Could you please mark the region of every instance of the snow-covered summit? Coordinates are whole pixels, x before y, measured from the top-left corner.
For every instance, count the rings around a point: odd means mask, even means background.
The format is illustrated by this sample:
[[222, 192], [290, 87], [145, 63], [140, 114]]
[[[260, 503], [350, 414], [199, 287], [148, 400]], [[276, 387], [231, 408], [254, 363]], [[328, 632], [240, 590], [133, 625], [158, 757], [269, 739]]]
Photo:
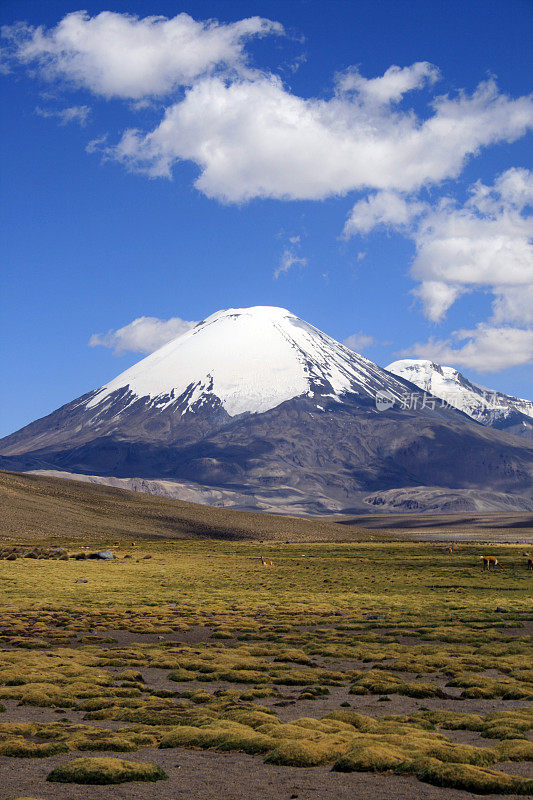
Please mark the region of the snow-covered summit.
[[[422, 390], [444, 400], [452, 406], [462, 411], [477, 421], [485, 425], [501, 427], [503, 422], [518, 414], [533, 418], [533, 402], [521, 399], [480, 386], [470, 381], [455, 368], [438, 364], [429, 360], [417, 359], [404, 359], [393, 362], [386, 367], [388, 371], [413, 383]], [[522, 426], [529, 427], [528, 419], [522, 419]]]
[[117, 390], [126, 389], [131, 402], [146, 397], [158, 408], [166, 407], [181, 399], [180, 407], [190, 410], [208, 396], [217, 398], [229, 416], [268, 411], [285, 401], [303, 395], [328, 395], [340, 398], [346, 392], [374, 398], [376, 390], [388, 390], [398, 398], [405, 390], [400, 383], [366, 358], [357, 354], [283, 308], [263, 306], [233, 308], [217, 312], [122, 373], [95, 393], [86, 404], [88, 409], [98, 406]]

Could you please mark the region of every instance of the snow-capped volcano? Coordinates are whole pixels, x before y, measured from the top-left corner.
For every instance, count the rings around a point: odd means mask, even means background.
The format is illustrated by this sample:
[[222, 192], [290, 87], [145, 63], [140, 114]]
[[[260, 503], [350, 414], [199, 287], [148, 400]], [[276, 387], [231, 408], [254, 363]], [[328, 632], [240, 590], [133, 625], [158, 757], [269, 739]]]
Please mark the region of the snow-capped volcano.
[[[444, 486], [443, 504], [449, 511], [449, 488], [462, 510], [471, 507], [471, 496], [482, 490], [514, 495], [511, 504], [533, 508], [533, 445], [481, 426], [454, 409], [405, 400], [422, 400], [422, 392], [413, 384], [362, 357], [285, 309], [259, 306], [217, 312], [104, 385], [71, 402], [0, 441], [0, 466], [12, 470], [50, 470], [129, 482], [133, 488], [152, 486], [165, 493], [176, 491], [178, 497], [214, 498], [209, 502], [226, 502], [250, 508], [306, 512], [387, 506], [389, 490], [401, 490], [401, 504], [421, 510], [425, 501], [437, 506]], [[387, 402], [376, 402], [385, 395]]]
[[443, 400], [484, 425], [501, 429], [529, 438], [533, 438], [533, 402], [515, 397], [480, 386], [470, 381], [453, 367], [441, 365], [429, 360], [415, 359], [404, 359], [393, 362], [386, 367], [388, 371], [413, 383], [423, 391]]
[[355, 353], [285, 309], [274, 307], [258, 306], [219, 311], [159, 349], [118, 376], [95, 393], [86, 404], [87, 409], [96, 408], [118, 390], [126, 391], [128, 405], [140, 398], [148, 398], [153, 405], [162, 408], [178, 403], [182, 414], [193, 410], [208, 399], [216, 398], [230, 417], [245, 413], [263, 413], [290, 399], [304, 395], [320, 395], [340, 398], [348, 392], [374, 398], [376, 390], [390, 390], [396, 398], [404, 390], [403, 386], [370, 361]]

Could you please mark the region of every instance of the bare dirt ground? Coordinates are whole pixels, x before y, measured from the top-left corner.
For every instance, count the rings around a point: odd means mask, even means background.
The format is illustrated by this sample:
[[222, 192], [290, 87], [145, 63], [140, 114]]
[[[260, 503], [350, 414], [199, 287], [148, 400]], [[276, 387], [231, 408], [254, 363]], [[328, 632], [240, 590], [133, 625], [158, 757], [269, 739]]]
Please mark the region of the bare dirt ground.
[[[0, 757], [1, 795], [3, 800], [12, 797], [34, 797], [38, 786], [38, 796], [46, 800], [107, 800], [112, 796], [114, 800], [224, 800], [327, 800], [432, 800], [473, 800], [480, 797], [467, 792], [440, 788], [421, 783], [414, 778], [387, 774], [354, 773], [348, 774], [332, 772], [329, 767], [297, 768], [267, 765], [258, 757], [237, 753], [200, 752], [181, 749], [175, 751], [147, 750], [123, 757], [128, 760], [137, 761], [146, 760], [161, 766], [169, 776], [169, 780], [150, 784], [132, 783], [115, 786], [82, 786], [71, 784], [47, 784], [45, 779], [52, 766], [67, 762], [72, 756], [21, 760], [15, 771], [12, 760]], [[515, 762], [512, 766], [512, 773], [518, 773], [520, 765]], [[501, 795], [483, 795], [489, 800], [497, 798], [501, 799]], [[518, 800], [519, 795], [505, 795], [510, 800]], [[89, 756], [100, 753], [85, 753]]]

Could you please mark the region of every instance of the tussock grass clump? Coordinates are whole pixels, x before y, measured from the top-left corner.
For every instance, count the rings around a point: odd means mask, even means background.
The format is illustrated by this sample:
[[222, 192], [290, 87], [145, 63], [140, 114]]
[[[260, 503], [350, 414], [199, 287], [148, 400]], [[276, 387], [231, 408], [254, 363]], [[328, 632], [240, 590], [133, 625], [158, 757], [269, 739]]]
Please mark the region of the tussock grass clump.
[[441, 697], [445, 695], [439, 686], [425, 682], [407, 682], [395, 675], [391, 673], [380, 671], [370, 670], [368, 671], [359, 673], [350, 689], [350, 694], [362, 695], [367, 694], [378, 694], [382, 695], [395, 693], [407, 696], [420, 698], [429, 697]]
[[526, 738], [526, 732], [533, 729], [533, 708], [529, 707], [494, 713], [487, 715], [484, 719], [484, 723], [481, 735], [486, 738], [505, 739]]
[[89, 712], [85, 718], [104, 718], [139, 724], [146, 726], [170, 726], [191, 724], [200, 725], [210, 722], [217, 714], [212, 710], [203, 706], [198, 708], [189, 706], [183, 707], [176, 707], [168, 706], [159, 708], [151, 706], [147, 703], [145, 707], [127, 709], [117, 706], [97, 712]]
[[533, 700], [533, 684], [528, 682], [520, 682], [512, 678], [503, 677], [498, 679], [483, 675], [466, 673], [457, 676], [447, 683], [447, 686], [463, 688], [462, 697], [467, 698], [500, 698], [512, 700], [516, 699]]
[[499, 743], [497, 747], [498, 759], [500, 761], [533, 761], [533, 742], [520, 739], [508, 739]]
[[201, 705], [212, 701], [213, 697], [206, 691], [202, 689], [192, 691], [186, 691], [182, 692], [179, 696], [184, 697], [191, 700], [194, 704]]
[[424, 710], [408, 715], [396, 715], [386, 718], [391, 721], [397, 721], [403, 723], [412, 723], [428, 729], [443, 728], [451, 730], [462, 730], [481, 731], [483, 728], [483, 717], [477, 714], [465, 714], [442, 710]]
[[126, 670], [116, 675], [116, 679], [120, 681], [124, 681], [138, 683], [143, 683], [144, 681], [143, 677], [141, 672], [134, 670]]
[[168, 779], [166, 773], [158, 766], [148, 762], [133, 762], [111, 758], [80, 758], [56, 767], [47, 777], [47, 781], [65, 783], [70, 783], [96, 785], [115, 784], [136, 781], [145, 781], [149, 782]]
[[107, 738], [89, 737], [80, 738], [72, 742], [72, 748], [81, 751], [104, 751], [127, 752], [133, 752], [137, 750], [139, 746], [133, 740], [111, 735]]
[[191, 671], [179, 668], [172, 671], [168, 676], [170, 680], [178, 682], [186, 682], [194, 680], [195, 674]]
[[254, 687], [243, 692], [238, 693], [238, 699], [245, 701], [251, 701], [257, 699], [268, 697], [276, 696], [277, 692], [273, 689], [269, 687], [263, 686], [264, 687], [254, 686]]
[[231, 707], [221, 713], [222, 718], [234, 721], [254, 729], [258, 729], [263, 725], [272, 723], [279, 724], [279, 720], [272, 710], [257, 708]]
[[398, 742], [394, 744], [377, 741], [373, 743], [363, 742], [357, 744], [334, 763], [332, 770], [345, 772], [358, 771], [380, 772], [391, 771], [401, 774], [416, 774], [419, 780], [438, 786], [465, 790], [480, 794], [529, 794], [533, 789], [533, 781], [486, 768], [483, 764], [492, 763], [498, 758], [494, 752], [482, 753], [482, 749], [448, 743], [432, 747], [403, 746]]
[[434, 759], [430, 759], [418, 769], [417, 774], [418, 779], [436, 786], [458, 789], [480, 794], [514, 794], [529, 795], [533, 793], [533, 780], [505, 774], [501, 772], [467, 764], [443, 763]]
[[330, 690], [326, 687], [320, 686], [312, 686], [304, 689], [301, 693], [299, 697], [300, 700], [315, 700], [319, 697], [326, 696], [330, 694]]
[[442, 762], [452, 762], [470, 764], [481, 766], [486, 766], [495, 763], [498, 759], [497, 752], [491, 748], [479, 747], [463, 744], [457, 744], [445, 741], [434, 744], [427, 745], [420, 748], [414, 748], [425, 756], [437, 759]]
[[0, 742], [0, 755], [4, 756], [24, 758], [39, 758], [52, 756], [69, 751], [69, 747], [63, 742], [32, 742], [22, 737], [12, 737], [8, 741]]
[[76, 708], [80, 711], [98, 711], [113, 706], [114, 702], [113, 698], [105, 697], [95, 697], [89, 699], [78, 702]]
[[174, 729], [163, 737], [159, 746], [163, 749], [182, 746], [225, 751], [240, 751], [252, 754], [264, 753], [275, 747], [275, 739], [256, 731], [245, 725], [227, 720], [221, 720], [206, 728], [201, 728], [184, 725]]
[[341, 748], [337, 742], [325, 739], [316, 741], [302, 739], [298, 740], [282, 740], [265, 758], [266, 763], [289, 766], [302, 767], [309, 767], [316, 766], [330, 762], [338, 755]]
[[369, 733], [375, 733], [384, 730], [384, 723], [368, 716], [360, 714], [351, 710], [345, 709], [340, 709], [329, 713], [324, 719], [336, 720], [350, 725], [359, 731]]
[[429, 683], [420, 681], [418, 682], [407, 682], [402, 685], [398, 693], [409, 697], [416, 698], [444, 697], [445, 693], [439, 687]]
[[[309, 766], [333, 760], [348, 747], [351, 728], [342, 722], [304, 718], [292, 723], [282, 724], [275, 716], [263, 712], [244, 709], [231, 709], [223, 712], [221, 717], [201, 726], [183, 725], [175, 728], [162, 737], [160, 748], [184, 746], [228, 751], [235, 750], [251, 753], [266, 753], [268, 762], [273, 763]], [[228, 715], [236, 719], [227, 719]]]
[[133, 752], [141, 746], [157, 746], [160, 736], [133, 728], [124, 728], [117, 731], [67, 723], [10, 723], [0, 725], [0, 755], [18, 757], [47, 757], [74, 750], [107, 750], [121, 752]]
[[369, 771], [384, 771], [402, 766], [404, 770], [411, 771], [411, 763], [415, 760], [431, 758], [444, 762], [463, 763], [479, 765], [487, 765], [495, 763], [498, 759], [496, 751], [490, 748], [480, 748], [468, 745], [453, 743], [441, 735], [407, 726], [402, 729], [389, 723], [382, 723], [382, 727], [374, 733], [360, 733], [355, 735], [351, 745], [335, 765], [335, 769], [341, 771], [365, 771], [367, 763]]
[[220, 736], [219, 732], [209, 729], [205, 729], [187, 725], [182, 725], [166, 733], [158, 746], [163, 749], [184, 746], [205, 749], [216, 747], [220, 740]]
[[401, 748], [390, 745], [376, 743], [374, 744], [361, 744], [357, 745], [347, 753], [341, 756], [335, 763], [332, 769], [335, 771], [346, 772], [362, 771], [375, 772], [382, 772], [391, 770], [397, 767], [405, 761], [405, 755]]
[[408, 715], [397, 715], [386, 718], [387, 720], [416, 725], [428, 729], [468, 730], [479, 732], [483, 738], [504, 739], [525, 739], [527, 731], [533, 729], [533, 708], [521, 708], [493, 713], [487, 715], [458, 713], [445, 710], [427, 710]]

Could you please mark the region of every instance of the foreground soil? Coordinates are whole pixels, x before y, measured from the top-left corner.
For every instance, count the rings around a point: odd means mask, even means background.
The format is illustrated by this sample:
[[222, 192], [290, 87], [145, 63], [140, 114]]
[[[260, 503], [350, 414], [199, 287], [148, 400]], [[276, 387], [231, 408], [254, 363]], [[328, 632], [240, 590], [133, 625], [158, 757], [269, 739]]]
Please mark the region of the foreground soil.
[[[331, 772], [329, 767], [305, 768], [267, 765], [256, 757], [239, 753], [223, 753], [182, 750], [178, 752], [161, 751], [140, 751], [131, 756], [119, 756], [137, 760], [145, 758], [162, 767], [169, 776], [169, 780], [147, 785], [131, 783], [115, 786], [86, 786], [47, 784], [46, 777], [53, 764], [65, 763], [69, 757], [49, 759], [34, 759], [17, 764], [15, 771], [11, 760], [0, 758], [0, 768], [2, 775], [2, 797], [38, 797], [62, 800], [148, 800], [258, 800], [289, 800], [296, 797], [300, 800], [353, 800], [357, 798], [371, 798], [375, 800], [405, 800], [415, 797], [419, 800], [466, 800], [480, 796], [459, 790], [443, 789], [418, 782], [414, 777], [386, 774], [358, 773], [347, 774]], [[483, 796], [490, 799], [500, 796], [490, 794]], [[511, 800], [516, 800], [516, 796], [507, 796]]]

